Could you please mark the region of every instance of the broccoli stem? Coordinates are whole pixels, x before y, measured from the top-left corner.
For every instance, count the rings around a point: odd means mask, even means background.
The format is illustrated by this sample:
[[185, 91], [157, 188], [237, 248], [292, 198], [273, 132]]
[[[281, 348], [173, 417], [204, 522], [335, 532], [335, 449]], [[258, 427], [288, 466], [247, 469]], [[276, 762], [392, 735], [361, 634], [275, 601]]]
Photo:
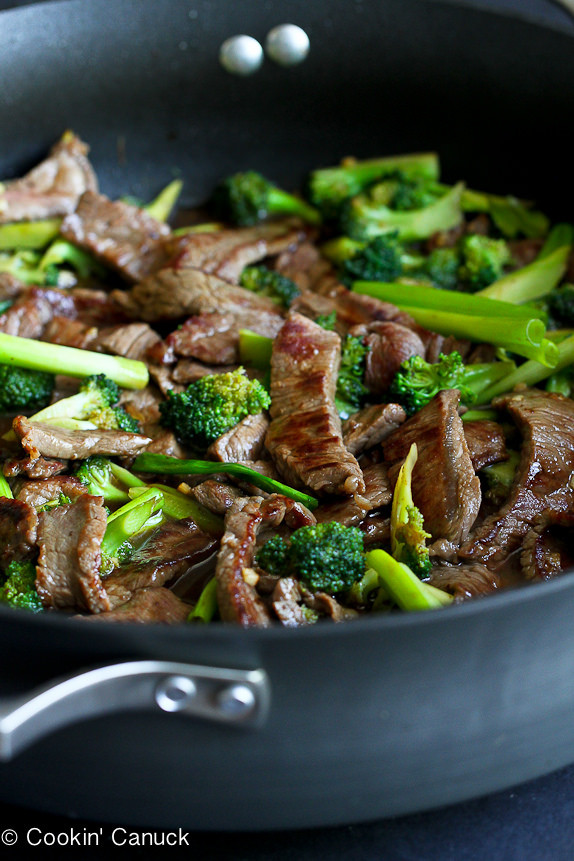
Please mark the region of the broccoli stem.
[[496, 421], [498, 417], [496, 410], [482, 409], [477, 409], [473, 410], [469, 410], [461, 416], [463, 422], [468, 421], [491, 420]]
[[571, 245], [564, 245], [551, 253], [538, 258], [532, 263], [502, 277], [489, 286], [477, 292], [476, 296], [496, 299], [510, 303], [521, 303], [533, 301], [549, 294], [557, 285], [565, 273], [571, 249]]
[[59, 266], [65, 263], [69, 264], [77, 273], [80, 278], [87, 278], [93, 275], [104, 277], [106, 273], [105, 268], [88, 253], [74, 245], [66, 240], [60, 239], [56, 239], [48, 248], [38, 264], [38, 268], [41, 272], [45, 272], [49, 266]]
[[[211, 512], [191, 497], [167, 485], [154, 483], [150, 487], [161, 491], [164, 501], [162, 510], [164, 514], [177, 520], [189, 518], [193, 519], [200, 529], [211, 534], [221, 535], [223, 531], [223, 522], [221, 518]], [[131, 486], [128, 492], [130, 499], [140, 499], [149, 487], [142, 482], [142, 486]]]
[[392, 556], [382, 549], [376, 549], [366, 553], [366, 563], [369, 568], [373, 568], [379, 577], [381, 584], [393, 600], [403, 611], [418, 611], [439, 608], [452, 601], [452, 596], [440, 599], [435, 595], [434, 590], [429, 590], [405, 564], [396, 561]]
[[303, 200], [274, 186], [270, 186], [267, 198], [267, 209], [269, 213], [276, 214], [285, 214], [298, 216], [303, 220], [311, 224], [317, 225], [321, 224], [321, 216], [318, 211]]
[[[522, 232], [526, 237], [533, 238], [544, 236], [549, 230], [549, 220], [542, 212], [531, 209], [529, 203], [510, 196], [505, 197], [465, 188], [461, 202], [462, 207], [465, 212], [483, 212], [489, 214], [495, 224], [506, 238], [513, 238]], [[437, 183], [436, 188], [445, 192], [449, 189], [448, 185]]]
[[0, 470], [0, 497], [11, 499], [14, 499], [13, 494], [10, 486], [4, 474]]
[[260, 335], [248, 329], [239, 329], [239, 353], [240, 363], [261, 370], [268, 370], [270, 365], [272, 352], [273, 339], [266, 336]]
[[157, 454], [143, 454], [136, 457], [133, 466], [134, 471], [146, 473], [185, 475], [198, 475], [227, 474], [244, 480], [268, 492], [281, 494], [303, 504], [310, 509], [317, 508], [318, 500], [314, 497], [292, 488], [257, 472], [240, 463], [221, 463], [192, 459], [179, 459], [175, 457]]
[[550, 367], [554, 366], [557, 355], [555, 345], [545, 337], [545, 326], [541, 319], [545, 312], [533, 308], [516, 306], [510, 303], [470, 294], [455, 293], [412, 284], [389, 284], [381, 282], [354, 282], [353, 292], [375, 297], [395, 304], [410, 315], [421, 325], [433, 331], [446, 335], [465, 338], [474, 342], [489, 342], [522, 356], [542, 362]]
[[142, 530], [154, 513], [163, 507], [163, 493], [155, 488], [149, 488], [139, 498], [132, 500], [108, 516], [107, 526], [101, 546], [102, 554], [112, 557], [116, 554], [120, 546]]
[[56, 238], [59, 232], [62, 220], [60, 218], [28, 222], [8, 223], [0, 226], [0, 251], [16, 249], [39, 250], [44, 248], [48, 243]]
[[166, 222], [180, 195], [183, 185], [182, 180], [174, 180], [164, 188], [153, 201], [143, 207], [146, 213], [160, 222]]
[[149, 378], [147, 366], [142, 362], [114, 356], [0, 333], [0, 363], [75, 377], [82, 377], [103, 374], [120, 386], [129, 389], [142, 389], [148, 384]]
[[557, 345], [557, 360], [552, 368], [538, 361], [533, 360], [525, 362], [514, 371], [484, 390], [478, 395], [476, 403], [481, 404], [489, 403], [494, 398], [499, 395], [512, 390], [518, 385], [533, 386], [545, 379], [574, 363], [574, 336], [570, 336]]
[[187, 621], [192, 622], [198, 621], [208, 623], [212, 621], [218, 609], [217, 596], [217, 581], [213, 577], [204, 587], [195, 606], [188, 616]]

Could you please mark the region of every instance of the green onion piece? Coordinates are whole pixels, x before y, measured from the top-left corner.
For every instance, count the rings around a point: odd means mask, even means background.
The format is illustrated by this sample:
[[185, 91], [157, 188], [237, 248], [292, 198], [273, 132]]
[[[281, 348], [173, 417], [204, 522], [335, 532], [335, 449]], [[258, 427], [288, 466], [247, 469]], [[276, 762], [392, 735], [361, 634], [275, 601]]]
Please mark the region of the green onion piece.
[[180, 195], [183, 185], [182, 180], [174, 180], [164, 188], [152, 202], [143, 207], [147, 214], [161, 222], [166, 222]]
[[0, 225], [0, 250], [24, 249], [33, 250], [41, 250], [59, 234], [62, 218], [57, 218], [30, 222], [19, 222]]
[[49, 366], [51, 373], [77, 377], [86, 377], [94, 374], [94, 369], [110, 378], [120, 386], [129, 389], [143, 389], [148, 384], [149, 376], [147, 366], [142, 362], [121, 357], [104, 354], [0, 333], [0, 363], [36, 370], [44, 370]]
[[318, 507], [318, 500], [314, 497], [299, 491], [261, 474], [240, 463], [222, 463], [191, 459], [179, 459], [175, 457], [151, 453], [139, 455], [133, 463], [133, 468], [136, 472], [165, 474], [188, 475], [199, 475], [228, 474], [248, 482], [268, 492], [281, 494], [296, 501], [300, 502], [310, 509]]
[[13, 494], [10, 486], [4, 474], [0, 470], [0, 497], [11, 499], [14, 499]]
[[[219, 535], [223, 533], [223, 519], [214, 514], [190, 496], [166, 485], [153, 483], [150, 487], [162, 491], [164, 502], [162, 512], [168, 516], [177, 519], [192, 518], [199, 528], [211, 534]], [[144, 486], [131, 486], [128, 492], [130, 498], [135, 499], [141, 497], [148, 487], [144, 483]]]
[[217, 597], [217, 582], [215, 578], [212, 578], [203, 589], [195, 606], [188, 616], [187, 621], [192, 622], [200, 621], [206, 623], [210, 623], [218, 610]]
[[221, 222], [211, 222], [207, 223], [202, 223], [194, 225], [184, 226], [171, 231], [174, 236], [181, 236], [190, 234], [218, 232], [224, 229], [225, 225]]
[[160, 490], [151, 488], [138, 498], [127, 503], [108, 516], [106, 529], [102, 543], [102, 550], [112, 556], [126, 540], [141, 531], [145, 526], [149, 524], [153, 514], [163, 507], [163, 496]]
[[462, 421], [465, 422], [485, 420], [489, 420], [496, 421], [498, 417], [498, 414], [496, 410], [480, 409], [469, 410], [461, 416]]
[[514, 302], [519, 303], [530, 302], [543, 297], [552, 291], [560, 281], [566, 270], [568, 259], [570, 254], [571, 246], [567, 245], [557, 249], [547, 256], [537, 258], [534, 262], [499, 279], [489, 286], [477, 292], [474, 296], [496, 299], [507, 302]]

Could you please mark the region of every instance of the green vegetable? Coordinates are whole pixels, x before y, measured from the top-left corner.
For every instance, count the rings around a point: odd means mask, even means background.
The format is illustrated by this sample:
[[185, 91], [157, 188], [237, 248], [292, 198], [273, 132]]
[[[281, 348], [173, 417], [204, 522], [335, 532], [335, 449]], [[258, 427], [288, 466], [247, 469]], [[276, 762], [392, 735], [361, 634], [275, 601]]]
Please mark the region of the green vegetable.
[[457, 226], [463, 218], [460, 203], [464, 186], [461, 182], [445, 195], [429, 205], [408, 211], [399, 211], [375, 202], [367, 192], [350, 199], [342, 207], [340, 219], [341, 231], [353, 239], [369, 241], [379, 235], [397, 230], [400, 238], [405, 241], [424, 239], [439, 231], [445, 231]]
[[440, 354], [437, 362], [432, 364], [419, 356], [413, 356], [403, 362], [394, 378], [389, 391], [390, 398], [403, 406], [407, 414], [411, 415], [426, 406], [440, 390], [459, 389], [461, 402], [467, 405], [472, 404], [476, 401], [480, 392], [496, 381], [506, 377], [515, 364], [508, 362], [499, 362], [465, 365], [459, 353], [455, 351], [447, 355]]
[[104, 456], [92, 456], [80, 462], [75, 474], [85, 487], [87, 493], [96, 496], [103, 496], [105, 503], [127, 502], [130, 498], [126, 488], [141, 487], [147, 487], [144, 481], [135, 476], [128, 470], [116, 464]]
[[10, 486], [6, 478], [0, 469], [0, 497], [11, 499], [14, 499], [13, 494]]
[[17, 249], [22, 250], [41, 250], [50, 242], [56, 238], [59, 233], [62, 219], [58, 218], [27, 222], [19, 222], [0, 225], [0, 251], [5, 251]]
[[35, 586], [36, 574], [36, 565], [29, 560], [23, 561], [14, 560], [7, 566], [4, 576], [4, 581], [0, 587], [0, 602], [18, 608], [29, 610], [36, 613], [42, 611], [43, 607]]
[[429, 584], [423, 583], [406, 564], [398, 561], [382, 549], [376, 549], [366, 553], [366, 566], [374, 570], [379, 578], [380, 584], [391, 598], [404, 611], [416, 611], [440, 608], [453, 601], [452, 596], [435, 588], [428, 588]]
[[104, 277], [106, 273], [105, 269], [91, 254], [63, 239], [57, 239], [48, 248], [38, 263], [38, 269], [46, 274], [49, 279], [56, 268], [56, 277], [55, 284], [58, 284], [58, 276], [57, 267], [66, 264], [72, 267], [81, 279], [93, 276]]
[[574, 326], [574, 284], [565, 284], [556, 288], [546, 297], [547, 303], [547, 307], [552, 318], [561, 326]]
[[398, 231], [394, 231], [375, 238], [365, 245], [358, 243], [360, 247], [353, 256], [344, 260], [341, 269], [341, 279], [343, 283], [350, 284], [356, 280], [383, 281], [393, 281], [399, 278], [403, 272], [403, 264], [404, 248], [398, 238]]
[[268, 216], [277, 214], [297, 216], [312, 224], [319, 224], [321, 220], [320, 213], [304, 201], [278, 188], [257, 172], [249, 171], [235, 174], [221, 182], [214, 192], [213, 203], [217, 217], [240, 226], [254, 225]]
[[[512, 239], [521, 234], [530, 238], [545, 236], [549, 228], [549, 220], [544, 214], [533, 209], [528, 202], [521, 201], [512, 196], [499, 196], [465, 188], [462, 198], [462, 207], [465, 212], [480, 212], [487, 213], [501, 233], [508, 239]], [[437, 184], [437, 190], [448, 191], [450, 187], [446, 185]]]
[[463, 260], [458, 276], [467, 284], [469, 289], [474, 292], [487, 287], [502, 277], [506, 267], [513, 262], [510, 250], [505, 240], [493, 239], [489, 237], [475, 234], [464, 237], [461, 243], [461, 248]]
[[[193, 519], [200, 529], [211, 534], [218, 535], [223, 533], [223, 519], [214, 514], [190, 496], [172, 487], [163, 484], [153, 483], [150, 488], [159, 490], [163, 495], [163, 514], [174, 519]], [[136, 499], [143, 495], [150, 486], [133, 486], [129, 488], [128, 492], [130, 499]]]
[[[32, 421], [56, 424], [74, 429], [76, 421], [84, 426], [87, 421], [93, 428], [108, 429], [120, 429], [135, 433], [140, 431], [139, 424], [121, 407], [116, 406], [120, 396], [120, 391], [116, 383], [102, 374], [88, 377], [82, 381], [78, 393], [60, 400], [30, 417]], [[64, 418], [64, 424], [59, 423]]]
[[217, 582], [215, 578], [211, 578], [203, 589], [195, 606], [188, 616], [187, 622], [198, 622], [208, 623], [212, 621], [218, 610], [217, 595]]
[[424, 524], [421, 512], [414, 504], [412, 494], [412, 473], [418, 457], [417, 445], [413, 443], [398, 475], [393, 496], [391, 515], [391, 551], [394, 558], [398, 561], [406, 564], [418, 576], [423, 579], [427, 576], [432, 566], [426, 541], [431, 535], [424, 530]]
[[247, 329], [239, 329], [239, 352], [240, 362], [245, 365], [266, 371], [269, 370], [272, 355], [273, 339], [259, 334]]
[[240, 281], [241, 286], [261, 295], [266, 295], [287, 309], [300, 293], [298, 286], [290, 279], [278, 272], [261, 265], [261, 266], [246, 267], [241, 274]]
[[369, 350], [360, 337], [347, 335], [342, 343], [341, 350], [341, 358], [337, 381], [335, 404], [340, 417], [344, 420], [360, 409], [363, 398], [369, 392], [363, 383], [366, 356]]
[[74, 377], [87, 377], [99, 374], [103, 374], [121, 387], [131, 389], [142, 389], [149, 383], [148, 367], [142, 362], [111, 355], [84, 350], [0, 333], [0, 365], [4, 364], [54, 374], [62, 374]]
[[491, 502], [499, 506], [503, 504], [509, 493], [514, 482], [517, 467], [520, 461], [520, 454], [515, 451], [508, 451], [508, 460], [483, 467], [480, 471], [480, 475], [486, 480], [486, 494]]
[[227, 474], [248, 482], [268, 492], [281, 494], [302, 503], [310, 509], [317, 508], [318, 502], [316, 498], [260, 474], [241, 463], [222, 463], [191, 459], [183, 459], [157, 454], [142, 454], [135, 458], [133, 469], [139, 472], [144, 472], [183, 475], [198, 475]]
[[103, 575], [108, 574], [116, 567], [128, 561], [133, 551], [132, 540], [147, 527], [149, 529], [156, 523], [151, 521], [152, 515], [163, 509], [163, 494], [158, 489], [150, 488], [138, 498], [130, 501], [108, 516], [107, 525], [101, 547], [101, 571]]
[[408, 179], [420, 177], [429, 180], [437, 180], [439, 175], [439, 160], [436, 153], [413, 154], [380, 158], [360, 161], [350, 160], [338, 166], [319, 169], [312, 172], [308, 182], [308, 192], [310, 201], [322, 211], [326, 218], [335, 218], [342, 203], [349, 197], [353, 197], [378, 180], [399, 171]]
[[192, 383], [184, 392], [176, 393], [168, 392], [168, 400], [160, 404], [161, 424], [170, 429], [184, 442], [196, 447], [206, 447], [214, 440], [233, 427], [249, 414], [256, 414], [269, 407], [271, 401], [269, 395], [259, 381], [249, 379], [241, 367], [231, 372], [207, 375]]
[[271, 566], [272, 573], [284, 576], [291, 574], [302, 580], [314, 591], [319, 590], [334, 594], [347, 590], [363, 577], [365, 569], [363, 542], [363, 533], [355, 527], [347, 527], [338, 522], [328, 522], [299, 528], [291, 534], [289, 542], [285, 547], [281, 543], [282, 539], [272, 538], [257, 555], [256, 564], [266, 570], [264, 562]]
[[419, 273], [427, 276], [436, 288], [448, 290], [456, 290], [459, 285], [459, 273], [461, 262], [459, 249], [456, 247], [452, 248], [439, 248], [433, 249], [426, 259]]
[[171, 212], [176, 204], [181, 192], [184, 183], [178, 179], [168, 184], [158, 195], [153, 201], [143, 207], [147, 214], [161, 222], [167, 222]]
[[54, 376], [48, 373], [4, 365], [0, 365], [0, 412], [16, 412], [40, 406], [50, 401], [54, 385]]

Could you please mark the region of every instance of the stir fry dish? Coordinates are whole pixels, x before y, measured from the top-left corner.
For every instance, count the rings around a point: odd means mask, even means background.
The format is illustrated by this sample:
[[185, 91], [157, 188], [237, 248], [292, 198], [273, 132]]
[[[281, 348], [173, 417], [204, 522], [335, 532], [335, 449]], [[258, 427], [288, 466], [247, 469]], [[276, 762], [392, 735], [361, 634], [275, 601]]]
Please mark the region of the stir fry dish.
[[253, 170], [221, 180], [205, 212], [176, 212], [182, 182], [173, 181], [151, 202], [102, 195], [85, 143], [68, 131], [29, 174], [0, 184], [0, 604], [35, 613], [63, 612], [81, 620], [180, 623], [233, 622], [245, 627], [296, 626], [436, 608], [560, 575], [574, 564], [574, 228], [552, 222], [530, 202], [444, 182], [436, 153], [354, 160], [313, 171], [300, 195], [283, 190]]

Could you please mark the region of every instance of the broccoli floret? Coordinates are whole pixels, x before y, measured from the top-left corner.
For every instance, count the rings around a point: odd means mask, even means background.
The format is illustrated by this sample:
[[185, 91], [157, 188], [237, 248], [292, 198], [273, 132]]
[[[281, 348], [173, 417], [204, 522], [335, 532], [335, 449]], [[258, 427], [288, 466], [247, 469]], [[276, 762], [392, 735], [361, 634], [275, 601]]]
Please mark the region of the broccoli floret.
[[300, 293], [298, 286], [290, 279], [280, 273], [263, 266], [245, 267], [240, 278], [240, 286], [262, 295], [266, 295], [286, 308], [290, 306], [293, 301]]
[[185, 443], [202, 448], [233, 427], [249, 414], [256, 414], [269, 407], [271, 402], [270, 396], [258, 380], [249, 380], [242, 366], [232, 372], [208, 375], [194, 382], [183, 393], [168, 392], [168, 400], [160, 404], [161, 424], [170, 429]]
[[278, 188], [256, 171], [248, 171], [235, 174], [221, 182], [215, 190], [213, 200], [216, 215], [223, 220], [242, 226], [254, 225], [270, 215], [279, 214], [297, 216], [313, 224], [319, 224], [321, 220], [320, 213], [304, 201]]
[[335, 328], [337, 320], [337, 316], [336, 311], [333, 311], [328, 314], [322, 314], [317, 316], [315, 322], [324, 329], [332, 332]]
[[87, 378], [82, 382], [77, 394], [60, 400], [30, 417], [35, 421], [57, 424], [61, 420], [65, 420], [65, 426], [73, 428], [75, 422], [88, 422], [99, 429], [114, 430], [121, 429], [135, 433], [139, 433], [139, 424], [121, 407], [116, 406], [120, 396], [120, 390], [117, 384], [101, 373]]
[[69, 504], [72, 502], [71, 498], [64, 494], [65, 493], [60, 492], [57, 498], [55, 498], [38, 507], [37, 510], [39, 512], [50, 511], [60, 506]]
[[505, 267], [512, 263], [512, 257], [508, 246], [505, 240], [500, 240], [477, 234], [473, 234], [465, 237], [462, 241], [461, 246], [463, 261], [459, 274], [471, 292], [487, 287], [503, 276]]
[[422, 579], [427, 576], [432, 566], [426, 541], [431, 535], [425, 531], [423, 517], [420, 511], [414, 504], [412, 494], [412, 473], [418, 456], [417, 445], [413, 444], [400, 470], [394, 490], [391, 517], [391, 545], [393, 557], [398, 561], [405, 564], [418, 576]]
[[288, 546], [285, 540], [280, 536], [272, 536], [257, 553], [256, 564], [270, 574], [276, 576], [282, 576], [286, 571], [288, 550]]
[[427, 276], [435, 287], [440, 289], [453, 290], [457, 289], [459, 281], [460, 254], [457, 248], [434, 248], [426, 259], [423, 270], [423, 274]]
[[404, 250], [398, 238], [398, 231], [393, 231], [381, 236], [376, 237], [350, 258], [344, 261], [342, 267], [342, 280], [345, 285], [357, 280], [391, 282], [400, 277], [403, 272], [403, 265], [402, 258]]
[[574, 284], [564, 284], [551, 292], [547, 298], [547, 306], [553, 321], [558, 328], [566, 327], [567, 328], [574, 326]]
[[367, 394], [368, 390], [363, 383], [366, 356], [369, 350], [360, 337], [347, 335], [342, 345], [340, 366], [337, 381], [335, 404], [341, 418], [345, 419], [360, 409], [363, 397]]
[[400, 211], [378, 201], [371, 192], [366, 192], [349, 199], [341, 208], [340, 226], [343, 233], [353, 239], [363, 241], [368, 241], [380, 235], [396, 230], [403, 241], [425, 239], [437, 232], [449, 230], [457, 226], [462, 220], [461, 198], [464, 186], [459, 184], [446, 194], [425, 206], [407, 211]]
[[461, 394], [461, 400], [467, 404], [473, 403], [477, 394], [468, 386], [465, 379], [467, 368], [458, 352], [453, 352], [448, 355], [440, 354], [438, 362], [431, 364], [419, 356], [413, 356], [403, 362], [390, 387], [390, 396], [403, 406], [407, 413], [411, 415], [429, 403], [439, 391], [447, 389], [458, 389]]
[[371, 187], [370, 194], [372, 201], [389, 207], [398, 211], [409, 211], [425, 207], [435, 202], [440, 195], [433, 184], [419, 178], [408, 179], [402, 171], [396, 171], [381, 182]]
[[13, 560], [6, 568], [4, 581], [0, 589], [0, 602], [11, 606], [29, 610], [33, 612], [42, 612], [43, 607], [35, 586], [36, 574], [36, 565], [29, 560], [23, 561]]
[[102, 496], [106, 503], [121, 502], [127, 502], [129, 497], [125, 487], [136, 487], [145, 486], [145, 482], [133, 475], [127, 470], [102, 456], [93, 456], [81, 462], [75, 473], [77, 477], [86, 488], [86, 492], [95, 496]]
[[50, 401], [54, 385], [54, 376], [47, 372], [30, 370], [8, 365], [0, 365], [0, 412], [13, 412], [38, 407]]
[[[363, 533], [355, 527], [347, 527], [338, 522], [328, 522], [299, 528], [292, 533], [288, 546], [284, 542], [271, 539], [256, 556], [256, 564], [268, 571], [266, 564], [271, 566], [273, 573], [282, 576], [289, 574], [295, 575], [303, 581], [313, 590], [319, 590], [334, 594], [347, 590], [364, 575], [365, 567]], [[271, 541], [275, 542], [269, 547]]]

